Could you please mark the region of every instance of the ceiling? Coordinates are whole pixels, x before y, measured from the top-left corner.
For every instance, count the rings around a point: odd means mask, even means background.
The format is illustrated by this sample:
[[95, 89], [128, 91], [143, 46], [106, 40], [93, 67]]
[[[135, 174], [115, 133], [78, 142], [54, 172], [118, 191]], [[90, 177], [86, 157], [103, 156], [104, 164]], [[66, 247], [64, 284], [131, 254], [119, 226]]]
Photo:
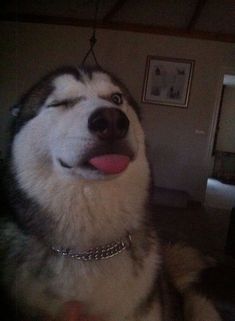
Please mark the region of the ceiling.
[[149, 32], [153, 33], [215, 40], [222, 41], [235, 42], [235, 0], [133, 0], [34, 0], [3, 0], [1, 3], [1, 11], [0, 16], [1, 20], [22, 21], [84, 26], [88, 26], [92, 25], [94, 21], [95, 13], [97, 14], [97, 27], [106, 28], [126, 30], [141, 32]]

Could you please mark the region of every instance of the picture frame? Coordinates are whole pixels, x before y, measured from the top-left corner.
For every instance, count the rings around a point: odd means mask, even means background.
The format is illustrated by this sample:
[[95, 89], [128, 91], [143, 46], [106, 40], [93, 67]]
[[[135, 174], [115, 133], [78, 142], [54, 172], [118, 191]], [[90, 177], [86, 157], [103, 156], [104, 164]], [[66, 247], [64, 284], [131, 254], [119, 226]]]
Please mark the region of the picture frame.
[[164, 105], [172, 106], [176, 107], [187, 108], [188, 104], [194, 66], [194, 60], [174, 58], [163, 57], [153, 56], [147, 56], [142, 97], [142, 102], [144, 103]]

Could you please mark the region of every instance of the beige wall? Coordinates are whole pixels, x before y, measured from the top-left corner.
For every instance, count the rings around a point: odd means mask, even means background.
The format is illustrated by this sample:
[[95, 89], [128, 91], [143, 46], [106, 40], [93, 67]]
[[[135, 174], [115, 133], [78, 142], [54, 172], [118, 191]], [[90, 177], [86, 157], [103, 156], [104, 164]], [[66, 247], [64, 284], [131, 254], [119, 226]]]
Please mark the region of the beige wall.
[[235, 87], [229, 86], [225, 86], [223, 96], [223, 100], [222, 104], [220, 120], [219, 127], [218, 138], [216, 146], [216, 150], [221, 151], [235, 153]]
[[[235, 66], [235, 44], [206, 41], [128, 32], [105, 30], [98, 30], [97, 34], [98, 40], [96, 51], [98, 59], [101, 65], [116, 74], [123, 80], [142, 107], [143, 123], [145, 129], [150, 159], [153, 169], [155, 185], [170, 188], [187, 191], [194, 200], [202, 201], [204, 197], [208, 167], [208, 147], [213, 117], [220, 70], [224, 65]], [[79, 65], [88, 47], [89, 39], [91, 33], [90, 29], [65, 26], [57, 26], [34, 24], [25, 24], [3, 23], [1, 27], [1, 94], [0, 98], [1, 104], [0, 114], [1, 120], [1, 150], [3, 146], [5, 125], [8, 118], [7, 111], [8, 106], [15, 103], [17, 97], [44, 73], [62, 64], [75, 64]], [[195, 65], [188, 109], [184, 109], [162, 106], [141, 104], [141, 96], [147, 55], [157, 55], [161, 56], [191, 59], [195, 60]], [[195, 134], [198, 129], [200, 134]]]

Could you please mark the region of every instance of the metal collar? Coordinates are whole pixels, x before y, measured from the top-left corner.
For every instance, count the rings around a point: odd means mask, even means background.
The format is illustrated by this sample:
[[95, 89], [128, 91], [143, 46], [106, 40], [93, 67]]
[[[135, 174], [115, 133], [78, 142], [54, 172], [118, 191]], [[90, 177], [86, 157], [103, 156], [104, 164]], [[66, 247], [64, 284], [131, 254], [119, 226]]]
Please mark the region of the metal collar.
[[120, 239], [120, 240], [109, 243], [102, 246], [95, 247], [83, 252], [74, 253], [72, 250], [68, 249], [59, 248], [52, 247], [52, 250], [55, 254], [63, 256], [72, 258], [77, 260], [86, 261], [96, 261], [101, 260], [108, 259], [121, 253], [125, 250], [129, 249], [131, 245], [131, 236], [129, 233], [124, 239]]

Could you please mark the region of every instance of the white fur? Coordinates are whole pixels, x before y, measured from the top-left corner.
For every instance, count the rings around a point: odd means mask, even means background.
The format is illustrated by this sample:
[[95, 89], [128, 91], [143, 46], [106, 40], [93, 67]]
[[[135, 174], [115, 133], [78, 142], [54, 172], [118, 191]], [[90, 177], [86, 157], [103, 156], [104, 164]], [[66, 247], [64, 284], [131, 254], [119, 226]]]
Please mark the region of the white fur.
[[[90, 114], [99, 107], [115, 107], [104, 97], [121, 90], [110, 81], [110, 77], [102, 73], [96, 73], [91, 80], [84, 75], [85, 84], [78, 81], [71, 75], [61, 75], [54, 82], [55, 89], [48, 98], [38, 115], [27, 123], [15, 138], [13, 148], [13, 165], [19, 183], [24, 192], [34, 198], [43, 209], [50, 212], [55, 222], [54, 237], [57, 243], [55, 246], [72, 247], [80, 251], [121, 238], [129, 231], [140, 229], [144, 218], [144, 204], [148, 193], [149, 177], [149, 167], [145, 156], [144, 137], [142, 129], [135, 113], [126, 101], [120, 109], [129, 117], [130, 125], [127, 139], [136, 156], [123, 173], [110, 176], [76, 167], [78, 161], [87, 149], [92, 148], [96, 142], [87, 128], [87, 120]], [[155, 244], [146, 255], [141, 268], [135, 267], [127, 251], [107, 261], [82, 263], [72, 259], [51, 256], [45, 264], [45, 268], [53, 266], [57, 274], [45, 282], [40, 277], [36, 279], [32, 278], [30, 267], [32, 260], [20, 267], [15, 285], [21, 295], [29, 298], [28, 304], [34, 306], [38, 305], [52, 313], [55, 305], [60, 304], [64, 301], [75, 299], [84, 303], [89, 312], [101, 315], [106, 321], [135, 321], [139, 320], [152, 321], [161, 320], [157, 301], [147, 316], [138, 318], [132, 315], [133, 311], [151, 290], [160, 262]], [[66, 109], [62, 107], [46, 108], [51, 102], [68, 98], [81, 96], [86, 97], [70, 109]], [[39, 256], [44, 253], [44, 249], [36, 240], [32, 240], [28, 245]], [[48, 306], [47, 297], [43, 294], [47, 291], [54, 291], [59, 297]], [[61, 167], [58, 161], [59, 157], [75, 168], [71, 170]]]

